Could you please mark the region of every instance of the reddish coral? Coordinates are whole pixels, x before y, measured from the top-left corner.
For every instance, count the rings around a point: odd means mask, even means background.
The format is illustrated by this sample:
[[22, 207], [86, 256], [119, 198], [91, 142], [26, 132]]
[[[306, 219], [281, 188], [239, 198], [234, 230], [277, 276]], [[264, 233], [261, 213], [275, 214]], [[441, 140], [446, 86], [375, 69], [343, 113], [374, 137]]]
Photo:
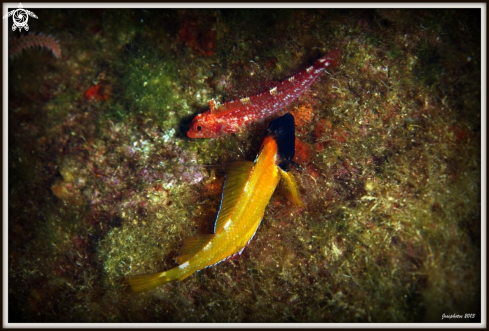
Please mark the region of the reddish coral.
[[190, 19], [185, 20], [179, 31], [179, 41], [191, 47], [194, 52], [206, 56], [213, 56], [215, 49], [216, 32], [215, 27], [215, 17], [206, 20]]
[[85, 96], [88, 100], [93, 101], [99, 101], [108, 100], [110, 97], [112, 93], [112, 89], [111, 85], [104, 83], [101, 83], [94, 85], [88, 89], [85, 93]]
[[309, 162], [310, 158], [311, 147], [307, 144], [301, 141], [299, 138], [295, 137], [295, 155], [293, 161], [299, 164], [304, 165]]

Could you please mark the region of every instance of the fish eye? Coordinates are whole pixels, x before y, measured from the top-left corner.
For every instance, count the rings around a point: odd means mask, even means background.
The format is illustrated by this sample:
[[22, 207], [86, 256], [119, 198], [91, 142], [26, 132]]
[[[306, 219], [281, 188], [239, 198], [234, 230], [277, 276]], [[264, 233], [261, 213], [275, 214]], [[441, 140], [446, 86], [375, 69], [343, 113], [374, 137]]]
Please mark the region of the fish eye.
[[202, 130], [202, 126], [197, 124], [198, 123], [194, 123], [192, 126], [192, 130], [195, 132], [200, 132]]

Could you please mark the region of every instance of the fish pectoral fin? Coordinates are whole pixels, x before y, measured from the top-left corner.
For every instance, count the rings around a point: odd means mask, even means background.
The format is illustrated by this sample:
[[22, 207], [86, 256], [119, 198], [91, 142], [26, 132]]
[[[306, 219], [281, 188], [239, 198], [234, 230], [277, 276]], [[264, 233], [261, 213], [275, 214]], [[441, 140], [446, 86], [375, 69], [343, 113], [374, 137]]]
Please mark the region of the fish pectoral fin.
[[176, 263], [181, 264], [187, 261], [198, 252], [205, 247], [214, 236], [213, 234], [200, 234], [202, 235], [197, 235], [189, 238], [185, 240], [181, 250], [180, 256], [176, 258]]
[[236, 161], [231, 164], [226, 172], [226, 178], [223, 190], [221, 203], [214, 229], [214, 233], [217, 233], [221, 231], [226, 223], [230, 214], [236, 205], [237, 201], [241, 195], [247, 182], [253, 166], [253, 162], [249, 161]]
[[289, 200], [296, 206], [300, 207], [304, 207], [303, 203], [300, 199], [299, 191], [297, 185], [297, 184], [292, 174], [285, 171], [279, 168], [281, 176], [280, 186], [286, 191], [286, 195]]

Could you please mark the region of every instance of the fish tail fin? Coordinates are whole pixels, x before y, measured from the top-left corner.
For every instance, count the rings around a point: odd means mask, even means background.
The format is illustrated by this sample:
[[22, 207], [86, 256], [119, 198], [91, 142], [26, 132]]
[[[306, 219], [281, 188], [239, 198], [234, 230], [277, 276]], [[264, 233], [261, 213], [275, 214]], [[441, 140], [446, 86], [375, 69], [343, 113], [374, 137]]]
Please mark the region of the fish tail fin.
[[336, 49], [330, 52], [321, 59], [320, 59], [322, 63], [322, 66], [332, 68], [334, 68], [338, 66], [339, 58], [341, 54], [341, 50], [340, 49]]
[[159, 272], [155, 273], [142, 275], [127, 276], [125, 281], [129, 284], [133, 292], [139, 292], [151, 290], [159, 286], [174, 280], [172, 277], [168, 277], [167, 272]]

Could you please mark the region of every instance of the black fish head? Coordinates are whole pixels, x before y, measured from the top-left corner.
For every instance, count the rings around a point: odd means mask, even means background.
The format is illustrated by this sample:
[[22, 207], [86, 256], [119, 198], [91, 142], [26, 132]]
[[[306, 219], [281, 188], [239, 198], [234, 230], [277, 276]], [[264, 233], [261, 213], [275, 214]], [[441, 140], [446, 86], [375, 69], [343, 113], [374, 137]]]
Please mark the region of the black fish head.
[[293, 159], [295, 154], [295, 128], [294, 117], [291, 113], [286, 113], [286, 114], [270, 122], [267, 129], [267, 136], [271, 136], [275, 141], [278, 147], [278, 151], [279, 161], [278, 166], [285, 171], [288, 171], [289, 164], [293, 163]]

